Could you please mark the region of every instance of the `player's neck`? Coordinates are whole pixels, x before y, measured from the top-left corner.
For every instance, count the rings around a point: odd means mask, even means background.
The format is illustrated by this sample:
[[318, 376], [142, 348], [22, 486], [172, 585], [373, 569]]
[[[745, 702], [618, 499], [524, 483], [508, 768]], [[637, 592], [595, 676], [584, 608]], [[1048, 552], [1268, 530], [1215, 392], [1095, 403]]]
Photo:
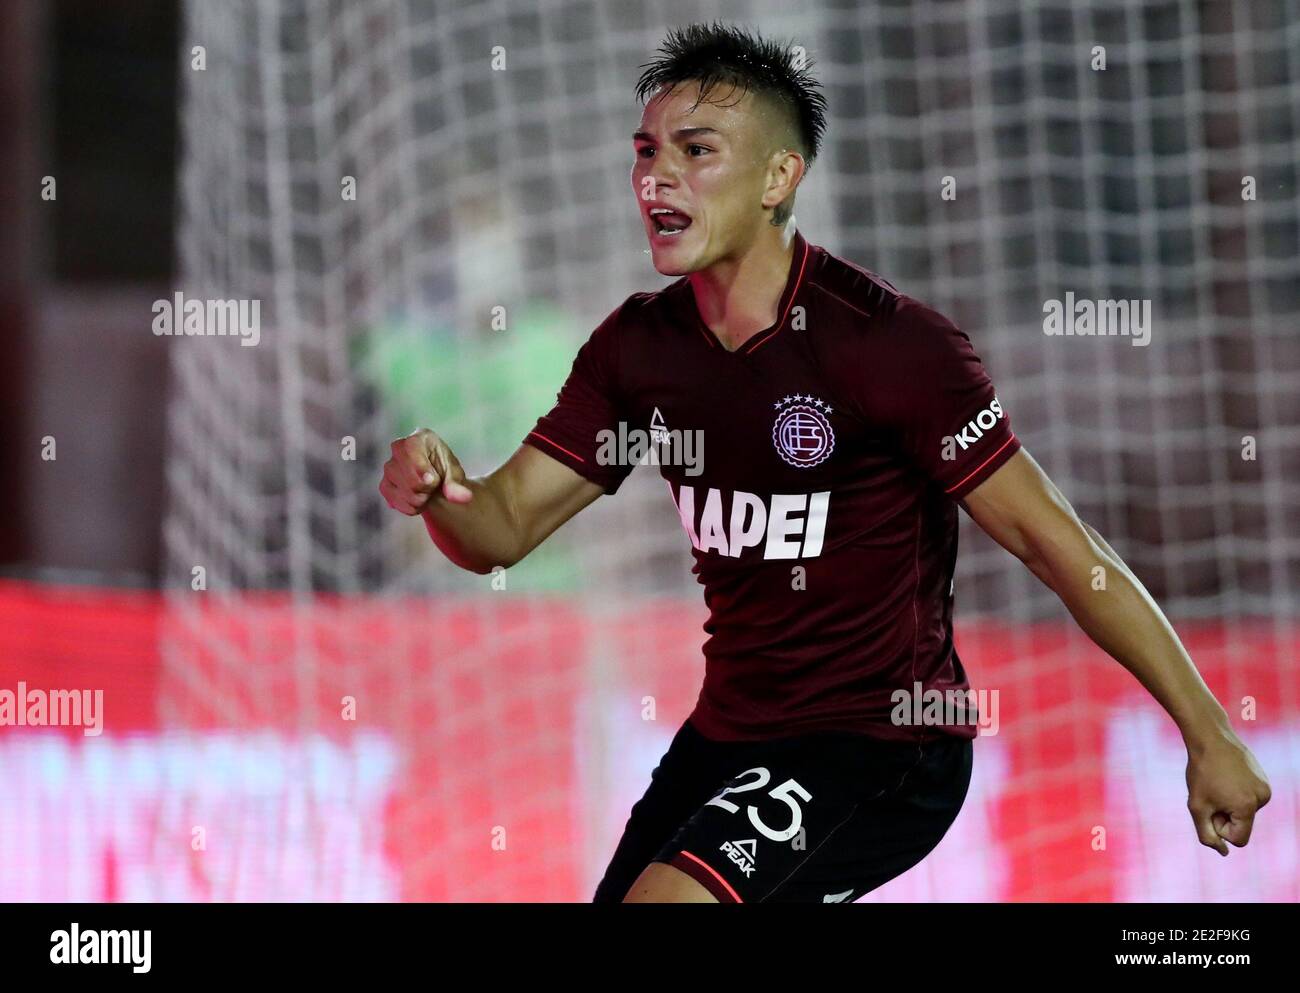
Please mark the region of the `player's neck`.
[[690, 274], [689, 278], [699, 314], [706, 326], [728, 351], [735, 351], [756, 334], [772, 326], [778, 318], [777, 310], [788, 279], [794, 251], [795, 221], [792, 215], [783, 227], [767, 226], [743, 256], [718, 262], [706, 269]]

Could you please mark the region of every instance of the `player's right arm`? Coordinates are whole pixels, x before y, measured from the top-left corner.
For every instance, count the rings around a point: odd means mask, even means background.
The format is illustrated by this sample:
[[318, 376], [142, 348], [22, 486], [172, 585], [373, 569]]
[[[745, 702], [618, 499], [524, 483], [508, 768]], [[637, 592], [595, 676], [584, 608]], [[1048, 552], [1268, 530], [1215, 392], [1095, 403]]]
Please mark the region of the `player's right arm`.
[[524, 444], [500, 467], [484, 477], [468, 478], [450, 447], [433, 430], [421, 429], [393, 442], [379, 490], [391, 508], [409, 516], [421, 515], [433, 541], [448, 559], [460, 567], [485, 575], [498, 565], [509, 569], [559, 527], [605, 492], [604, 488], [533, 447]]
[[447, 443], [431, 430], [421, 429], [395, 442], [379, 489], [391, 507], [410, 516], [421, 515], [435, 544], [455, 565], [484, 575], [497, 566], [509, 568], [604, 492], [614, 494], [631, 470], [631, 465], [607, 464], [601, 453], [600, 438], [626, 420], [619, 374], [618, 332], [627, 309], [647, 295], [635, 293], [600, 324], [581, 348], [551, 410], [540, 419], [508, 461], [487, 476], [469, 479]]

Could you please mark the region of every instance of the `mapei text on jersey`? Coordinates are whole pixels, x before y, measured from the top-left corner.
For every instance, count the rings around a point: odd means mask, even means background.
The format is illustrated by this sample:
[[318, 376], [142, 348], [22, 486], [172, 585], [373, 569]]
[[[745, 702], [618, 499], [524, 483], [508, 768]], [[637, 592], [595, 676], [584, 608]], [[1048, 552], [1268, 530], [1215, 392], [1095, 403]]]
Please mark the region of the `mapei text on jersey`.
[[736, 558], [740, 557], [745, 548], [763, 546], [763, 560], [817, 558], [822, 550], [831, 491], [814, 492], [810, 494], [773, 494], [767, 499], [752, 493], [737, 490], [730, 494], [729, 513], [724, 514], [723, 492], [711, 487], [704, 496], [702, 509], [697, 513], [695, 488], [683, 483], [674, 495], [682, 523], [695, 549]]

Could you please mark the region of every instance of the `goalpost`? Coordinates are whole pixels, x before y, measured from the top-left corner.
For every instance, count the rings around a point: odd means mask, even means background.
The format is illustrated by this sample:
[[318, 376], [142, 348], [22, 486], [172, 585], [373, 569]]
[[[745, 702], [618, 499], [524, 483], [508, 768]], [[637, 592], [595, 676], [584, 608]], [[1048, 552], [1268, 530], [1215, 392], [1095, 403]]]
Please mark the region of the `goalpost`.
[[[424, 424], [444, 435], [472, 474], [502, 462], [551, 403], [580, 342], [628, 293], [667, 284], [650, 266], [628, 181], [635, 76], [669, 27], [718, 17], [797, 41], [815, 61], [831, 106], [826, 148], [798, 194], [798, 224], [810, 240], [882, 274], [968, 330], [1025, 445], [1158, 598], [1236, 721], [1249, 697], [1260, 721], [1238, 725], [1266, 766], [1300, 751], [1295, 586], [1300, 569], [1300, 193], [1300, 26], [1268, 5], [981, 3], [577, 2], [189, 0], [184, 25], [179, 284], [186, 298], [260, 300], [262, 332], [255, 348], [222, 337], [175, 340], [169, 408], [165, 720], [179, 731], [232, 730], [255, 740], [327, 742], [330, 756], [361, 748], [369, 759], [328, 766], [357, 789], [300, 789], [293, 804], [250, 788], [247, 811], [218, 811], [230, 850], [208, 862], [208, 895], [221, 898], [587, 899], [650, 769], [698, 692], [704, 611], [674, 508], [657, 473], [643, 468], [508, 573], [477, 577], [442, 561], [419, 523], [390, 512], [376, 490], [390, 440]], [[976, 794], [936, 858], [889, 892], [910, 899], [1297, 899], [1295, 885], [1254, 864], [1230, 886], [1169, 868], [1187, 856], [1177, 737], [1132, 680], [1079, 633], [1052, 594], [962, 517], [957, 645], [975, 686], [1001, 693], [1001, 730], [977, 743]], [[1148, 303], [1151, 338], [1044, 334], [1044, 306], [1074, 298]], [[349, 882], [378, 852], [397, 872], [380, 886]], [[338, 816], [360, 795], [353, 844], [336, 843]], [[379, 767], [392, 770], [386, 793], [361, 780]], [[1094, 847], [1096, 825], [1111, 829], [1111, 849]], [[262, 761], [310, 763], [271, 749]]]

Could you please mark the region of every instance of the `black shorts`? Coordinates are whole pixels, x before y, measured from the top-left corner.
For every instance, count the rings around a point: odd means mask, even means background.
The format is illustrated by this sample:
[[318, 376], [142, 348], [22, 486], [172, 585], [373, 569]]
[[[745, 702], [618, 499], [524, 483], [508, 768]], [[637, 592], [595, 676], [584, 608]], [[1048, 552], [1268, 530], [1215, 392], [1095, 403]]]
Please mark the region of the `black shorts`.
[[971, 781], [973, 742], [948, 735], [921, 743], [889, 742], [857, 734], [821, 733], [757, 742], [719, 742], [703, 737], [688, 721], [681, 727], [653, 773], [647, 792], [633, 807], [622, 838], [593, 899], [595, 903], [619, 902], [651, 861], [668, 863], [691, 875], [722, 902], [851, 902], [917, 864], [938, 844], [958, 814]]

